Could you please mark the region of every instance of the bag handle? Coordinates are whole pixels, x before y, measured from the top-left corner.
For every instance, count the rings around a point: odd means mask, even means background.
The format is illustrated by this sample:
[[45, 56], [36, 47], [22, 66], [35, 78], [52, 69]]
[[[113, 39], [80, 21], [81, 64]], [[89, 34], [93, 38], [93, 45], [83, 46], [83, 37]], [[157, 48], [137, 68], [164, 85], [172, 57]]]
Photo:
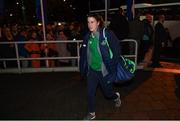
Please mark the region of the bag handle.
[[[135, 64], [132, 60], [125, 58], [121, 55], [121, 57], [124, 63], [124, 65], [127, 69], [128, 67], [130, 72], [130, 73], [134, 73], [136, 69], [135, 66]], [[130, 69], [128, 66], [128, 65], [131, 65]]]

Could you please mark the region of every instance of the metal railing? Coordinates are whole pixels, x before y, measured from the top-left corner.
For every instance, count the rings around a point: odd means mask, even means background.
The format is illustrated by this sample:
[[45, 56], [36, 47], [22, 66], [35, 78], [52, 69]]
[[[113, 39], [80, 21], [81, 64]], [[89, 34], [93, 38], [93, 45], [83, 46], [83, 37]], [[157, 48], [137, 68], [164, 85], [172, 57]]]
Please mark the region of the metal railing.
[[[80, 42], [81, 44], [82, 40], [74, 40], [58, 40], [54, 41], [37, 41], [29, 42], [31, 41], [19, 42], [21, 41], [15, 42], [0, 42], [0, 44], [1, 46], [7, 44], [14, 44], [15, 48], [15, 52], [16, 56], [15, 58], [4, 58], [0, 57], [0, 61], [2, 64], [3, 68], [0, 69], [0, 73], [24, 73], [41, 72], [51, 72], [68, 71], [79, 71], [79, 60], [80, 56], [79, 54], [80, 46]], [[48, 56], [35, 58], [25, 57], [20, 57], [19, 54], [19, 45], [21, 44], [25, 44], [27, 43], [31, 43], [44, 44], [48, 44], [52, 43], [56, 44], [65, 43], [69, 43], [76, 44], [77, 54], [77, 56], [73, 56], [59, 57], [61, 56], [53, 57], [46, 57]], [[27, 67], [25, 68], [21, 66], [21, 61], [25, 61], [38, 60], [42, 61], [49, 60], [73, 60], [73, 58], [77, 62], [75, 66], [70, 65], [66, 66], [58, 66], [52, 67], [42, 66], [38, 68]], [[136, 66], [137, 66], [137, 51], [138, 46], [136, 41], [132, 39], [127, 39], [122, 41], [123, 42], [133, 42], [135, 45], [135, 54], [131, 55], [123, 55], [126, 57], [130, 58], [134, 58]], [[6, 66], [6, 63], [9, 61], [16, 61], [17, 67], [10, 68]]]
[[[135, 51], [134, 49], [134, 54], [132, 54], [124, 55], [124, 57], [130, 58], [134, 58], [134, 61], [137, 68], [139, 67], [137, 67], [137, 63], [138, 49], [138, 44], [136, 40], [132, 39], [125, 39], [121, 41], [124, 42], [130, 42], [134, 43], [135, 49], [134, 47]], [[123, 47], [122, 46], [122, 48], [123, 48]]]

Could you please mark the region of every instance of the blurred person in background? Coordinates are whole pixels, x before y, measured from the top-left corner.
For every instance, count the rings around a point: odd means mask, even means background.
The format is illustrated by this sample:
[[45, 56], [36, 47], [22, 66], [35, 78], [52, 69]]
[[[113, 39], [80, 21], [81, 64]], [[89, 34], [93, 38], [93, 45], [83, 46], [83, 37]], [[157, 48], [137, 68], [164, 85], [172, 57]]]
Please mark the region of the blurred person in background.
[[[47, 48], [47, 56], [50, 57], [56, 57], [58, 54], [56, 48], [56, 43], [50, 43], [46, 44], [42, 43], [41, 45], [41, 49], [45, 52]], [[55, 38], [52, 30], [49, 30], [47, 33], [47, 39], [46, 37], [47, 41], [55, 41]], [[50, 59], [45, 61], [48, 61], [49, 67], [55, 67], [56, 61], [57, 60]]]
[[[136, 41], [137, 42], [138, 50], [138, 56], [137, 60], [139, 64], [140, 61], [140, 56], [141, 58], [140, 53], [141, 52], [140, 48], [142, 37], [143, 37], [144, 27], [143, 23], [140, 19], [141, 14], [138, 12], [137, 12], [135, 17], [134, 20], [130, 21], [129, 24], [129, 30], [128, 39], [132, 39]], [[135, 44], [131, 42], [127, 43], [129, 44], [129, 53], [127, 54], [135, 54]]]
[[110, 23], [109, 28], [115, 33], [119, 40], [122, 40], [127, 38], [129, 31], [129, 24], [127, 19], [125, 15], [124, 14], [124, 10], [120, 7], [118, 11], [119, 12], [113, 15], [111, 20]]
[[162, 67], [160, 63], [160, 54], [162, 50], [162, 47], [165, 45], [163, 44], [166, 40], [166, 32], [163, 24], [165, 20], [165, 16], [162, 14], [161, 13], [158, 17], [158, 22], [155, 26], [155, 33], [154, 48], [153, 52], [152, 65], [150, 66], [155, 67]]
[[140, 60], [144, 66], [148, 66], [150, 64], [152, 56], [153, 43], [154, 39], [154, 30], [152, 24], [151, 24], [153, 20], [152, 15], [148, 14], [146, 14], [146, 18], [143, 20], [144, 30], [143, 35], [140, 46]]
[[[19, 49], [18, 47], [19, 50], [18, 50], [20, 58], [25, 58], [29, 57], [29, 53], [28, 52], [25, 48], [25, 44], [20, 44], [18, 45]], [[17, 38], [17, 41], [22, 42], [26, 42], [27, 40], [27, 33], [26, 29], [22, 28], [20, 31], [20, 32]], [[21, 62], [21, 66], [25, 68], [29, 67], [28, 66], [28, 60], [22, 60]]]
[[123, 45], [122, 46], [122, 54], [127, 54], [129, 51], [129, 45], [126, 43], [121, 43], [120, 44], [121, 40], [127, 39], [129, 32], [129, 23], [126, 16], [125, 17], [124, 11], [120, 6], [119, 9], [113, 16], [112, 14], [112, 20], [111, 18], [109, 27], [115, 34], [119, 40], [119, 44]]
[[[56, 45], [56, 49], [58, 53], [58, 57], [70, 57], [70, 53], [67, 48], [67, 43], [65, 42], [61, 42], [63, 43], [57, 43]], [[67, 37], [65, 33], [66, 32], [62, 30], [60, 31], [59, 32], [57, 40], [62, 41], [67, 41]], [[65, 66], [69, 65], [69, 60], [65, 59], [60, 59], [59, 62], [60, 67], [61, 66]]]
[[[6, 44], [2, 45], [2, 51], [3, 49], [2, 57], [5, 58], [16, 58], [16, 56], [15, 45], [12, 43], [10, 44]], [[15, 41], [11, 30], [9, 27], [4, 27], [3, 30], [2, 37], [2, 41], [6, 42], [13, 42]], [[6, 61], [6, 66], [9, 67], [17, 67], [17, 61]]]
[[[26, 49], [29, 53], [31, 58], [37, 58], [41, 57], [41, 53], [40, 44], [38, 43], [34, 43], [34, 41], [39, 41], [37, 39], [37, 35], [36, 31], [32, 31], [30, 34], [30, 37], [28, 41], [33, 43], [26, 43], [25, 46]], [[34, 68], [39, 68], [40, 66], [40, 60], [31, 60], [31, 66]]]
[[[80, 32], [81, 28], [80, 29], [80, 24], [78, 22], [74, 22], [70, 24], [69, 27], [67, 31], [68, 31], [68, 40], [74, 41], [73, 43], [67, 43], [67, 48], [71, 55], [72, 56], [74, 57], [77, 56], [77, 43], [75, 41], [78, 40], [82, 39]], [[73, 66], [77, 65], [77, 59], [71, 59], [71, 65]]]

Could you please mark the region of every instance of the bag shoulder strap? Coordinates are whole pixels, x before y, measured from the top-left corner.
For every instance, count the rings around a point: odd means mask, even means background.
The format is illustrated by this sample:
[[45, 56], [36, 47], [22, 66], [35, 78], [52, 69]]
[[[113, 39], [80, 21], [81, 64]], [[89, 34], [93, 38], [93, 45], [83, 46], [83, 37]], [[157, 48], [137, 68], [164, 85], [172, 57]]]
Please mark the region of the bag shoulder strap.
[[[121, 54], [120, 56], [123, 62], [125, 67], [131, 72], [129, 73], [134, 73], [135, 71], [136, 70], [134, 61], [131, 60], [122, 56]], [[103, 36], [106, 42], [109, 49], [110, 56], [111, 60], [113, 58], [113, 54], [111, 49], [109, 45], [109, 44], [106, 34], [107, 36], [106, 32], [107, 34], [106, 29], [107, 28], [103, 28]], [[130, 65], [132, 66], [129, 66]]]
[[106, 28], [103, 28], [103, 36], [107, 45], [109, 49], [110, 58], [112, 59], [113, 57], [113, 53], [109, 45], [109, 44], [106, 34]]

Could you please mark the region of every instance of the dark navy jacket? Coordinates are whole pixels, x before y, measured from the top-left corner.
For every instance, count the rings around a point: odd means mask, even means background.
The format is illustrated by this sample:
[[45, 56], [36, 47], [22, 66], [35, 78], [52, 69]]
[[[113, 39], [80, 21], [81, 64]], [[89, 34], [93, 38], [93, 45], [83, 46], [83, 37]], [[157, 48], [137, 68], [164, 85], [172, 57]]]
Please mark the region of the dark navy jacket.
[[[115, 77], [117, 63], [119, 59], [121, 52], [120, 46], [120, 42], [113, 32], [107, 29], [106, 30], [106, 36], [110, 47], [113, 53], [113, 57], [114, 58], [110, 59], [109, 50], [108, 46], [103, 44], [102, 44], [105, 39], [103, 35], [103, 28], [100, 28], [99, 31], [100, 32], [99, 39], [99, 46], [102, 57], [102, 59], [108, 72], [108, 74], [104, 77], [106, 78], [110, 81], [114, 81], [113, 80]], [[87, 57], [88, 41], [90, 36], [90, 32], [88, 32], [85, 36], [83, 40], [83, 42], [80, 49], [80, 72], [82, 76], [87, 76], [88, 70], [88, 62]]]

